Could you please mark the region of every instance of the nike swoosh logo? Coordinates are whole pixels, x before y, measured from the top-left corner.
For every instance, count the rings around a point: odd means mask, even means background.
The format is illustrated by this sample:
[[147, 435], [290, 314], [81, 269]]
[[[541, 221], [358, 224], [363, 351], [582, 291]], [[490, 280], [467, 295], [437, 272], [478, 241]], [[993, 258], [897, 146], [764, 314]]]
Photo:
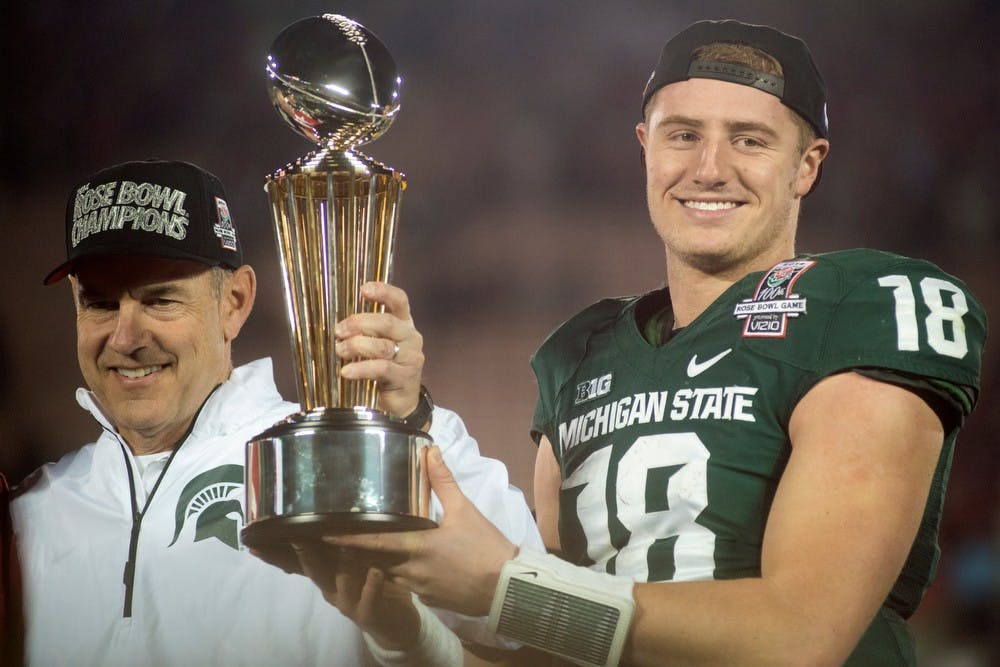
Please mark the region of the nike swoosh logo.
[[687, 367], [687, 377], [693, 378], [707, 370], [731, 352], [733, 348], [727, 348], [726, 350], [700, 363], [697, 360], [697, 354], [692, 357]]

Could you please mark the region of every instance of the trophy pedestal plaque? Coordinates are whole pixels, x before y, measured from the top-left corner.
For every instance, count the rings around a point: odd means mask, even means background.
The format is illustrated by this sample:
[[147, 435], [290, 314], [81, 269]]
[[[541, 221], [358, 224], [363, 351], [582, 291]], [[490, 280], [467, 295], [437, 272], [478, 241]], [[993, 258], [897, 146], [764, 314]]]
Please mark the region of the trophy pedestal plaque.
[[391, 123], [399, 109], [398, 88], [401, 81], [383, 44], [360, 24], [337, 15], [307, 18], [288, 26], [273, 42], [268, 58], [271, 100], [279, 114], [296, 132], [319, 145], [319, 149], [269, 176], [267, 186], [279, 255], [301, 411], [251, 439], [246, 446], [246, 525], [241, 534], [245, 544], [252, 547], [278, 546], [319, 539], [326, 535], [423, 529], [437, 525], [429, 518], [430, 493], [425, 454], [432, 441], [428, 434], [380, 411], [377, 383], [341, 378], [342, 362], [335, 352], [334, 325], [349, 315], [381, 309], [360, 297], [361, 286], [368, 281], [389, 281], [400, 199], [405, 186], [403, 175], [351, 149], [379, 136]]

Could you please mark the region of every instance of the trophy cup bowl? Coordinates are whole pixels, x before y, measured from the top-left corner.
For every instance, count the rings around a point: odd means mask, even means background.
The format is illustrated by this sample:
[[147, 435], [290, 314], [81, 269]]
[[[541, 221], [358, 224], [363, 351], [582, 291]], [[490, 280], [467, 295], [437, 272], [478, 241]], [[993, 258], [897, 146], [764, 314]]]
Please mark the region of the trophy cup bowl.
[[404, 177], [398, 172], [352, 149], [378, 137], [389, 127], [398, 112], [400, 79], [390, 52], [375, 35], [353, 20], [330, 14], [299, 20], [284, 29], [272, 43], [267, 59], [269, 96], [278, 113], [296, 133], [319, 145], [314, 151], [268, 176], [266, 186], [279, 254], [300, 411], [254, 437], [246, 445], [246, 524], [241, 534], [245, 544], [252, 547], [277, 546], [334, 534], [422, 529], [437, 525], [429, 519], [430, 493], [426, 470], [426, 448], [433, 442], [428, 434], [378, 410], [378, 385], [373, 381], [348, 381], [340, 377], [341, 360], [337, 357], [332, 333], [336, 322], [356, 312], [372, 312], [378, 307], [360, 298], [360, 286], [370, 280], [389, 281]]
[[268, 91], [275, 109], [291, 128], [310, 141], [349, 149], [374, 140], [388, 129], [398, 112], [401, 80], [390, 52], [377, 37], [355, 21], [338, 15], [329, 14], [322, 16], [305, 18], [286, 27], [273, 41], [267, 57]]

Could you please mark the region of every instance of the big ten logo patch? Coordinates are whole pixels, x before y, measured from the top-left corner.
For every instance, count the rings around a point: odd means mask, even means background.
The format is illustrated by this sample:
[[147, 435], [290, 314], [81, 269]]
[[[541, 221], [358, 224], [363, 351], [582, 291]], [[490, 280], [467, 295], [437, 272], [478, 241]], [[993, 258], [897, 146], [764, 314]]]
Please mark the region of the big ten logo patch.
[[577, 385], [574, 403], [576, 405], [604, 396], [610, 393], [612, 385], [612, 372], [608, 374], [582, 382]]

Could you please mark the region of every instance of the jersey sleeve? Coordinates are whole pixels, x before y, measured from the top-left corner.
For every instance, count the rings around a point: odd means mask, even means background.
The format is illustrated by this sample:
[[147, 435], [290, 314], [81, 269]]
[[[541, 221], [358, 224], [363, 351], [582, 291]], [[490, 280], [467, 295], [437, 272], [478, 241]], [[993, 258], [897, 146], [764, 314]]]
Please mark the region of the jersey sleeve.
[[806, 312], [799, 316], [802, 326], [796, 321], [796, 339], [780, 350], [783, 359], [812, 371], [803, 392], [824, 377], [847, 370], [857, 370], [937, 396], [956, 411], [959, 423], [972, 410], [979, 394], [981, 358], [987, 329], [984, 309], [963, 282], [928, 262], [872, 251], [851, 251], [822, 257], [795, 287], [806, 302]]

